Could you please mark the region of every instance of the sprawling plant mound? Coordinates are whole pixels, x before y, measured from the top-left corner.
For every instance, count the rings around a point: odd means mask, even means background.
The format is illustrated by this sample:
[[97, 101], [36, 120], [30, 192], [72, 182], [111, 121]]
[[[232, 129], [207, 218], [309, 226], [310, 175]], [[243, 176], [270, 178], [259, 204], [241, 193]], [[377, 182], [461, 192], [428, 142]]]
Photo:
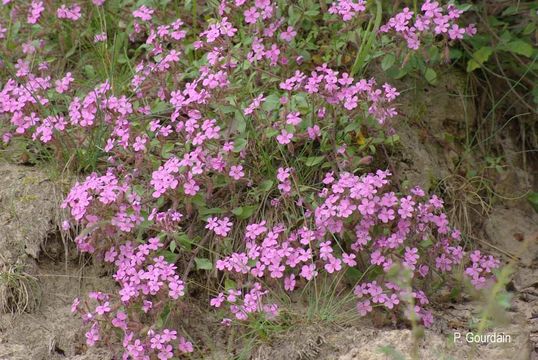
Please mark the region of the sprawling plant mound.
[[[306, 0], [292, 6], [283, 0], [227, 1], [197, 10], [196, 2], [178, 19], [170, 2], [138, 2], [127, 16], [119, 8], [132, 2], [95, 0], [85, 6], [75, 3], [45, 6], [42, 1], [4, 3], [2, 11], [10, 21], [0, 20], [1, 49], [17, 54], [2, 64], [10, 74], [0, 93], [0, 116], [5, 126], [4, 143], [23, 138], [34, 140], [38, 156], [50, 156], [79, 171], [93, 171], [73, 186], [62, 205], [69, 210], [73, 220], [63, 224], [64, 231], [80, 230], [75, 240], [80, 250], [113, 265], [117, 294], [91, 293], [86, 301], [75, 299], [72, 311], [80, 313], [88, 327], [86, 338], [89, 345], [103, 343], [130, 359], [168, 358], [193, 351], [193, 346], [179, 324], [166, 324], [170, 312], [179, 312], [195, 279], [210, 274], [208, 306], [220, 309], [224, 327], [261, 318], [278, 319], [280, 305], [271, 294], [278, 291], [292, 292], [321, 276], [354, 275], [358, 311], [362, 316], [374, 311], [390, 312], [429, 325], [434, 321], [428, 308], [427, 283], [441, 280], [458, 266], [468, 266], [464, 273], [477, 288], [486, 286], [499, 262], [476, 251], [467, 260], [458, 231], [450, 227], [441, 200], [417, 187], [401, 194], [399, 184], [390, 184], [390, 171], [371, 169], [377, 147], [398, 141], [390, 122], [397, 121], [397, 88], [357, 77], [377, 55], [372, 50], [374, 40], [397, 52], [405, 63], [425, 46], [441, 50], [476, 30], [459, 24], [460, 9], [429, 1], [414, 11], [406, 8], [382, 25], [382, 2], [336, 1], [327, 8]], [[351, 67], [341, 52], [358, 53]], [[201, 22], [200, 10], [208, 21]]]

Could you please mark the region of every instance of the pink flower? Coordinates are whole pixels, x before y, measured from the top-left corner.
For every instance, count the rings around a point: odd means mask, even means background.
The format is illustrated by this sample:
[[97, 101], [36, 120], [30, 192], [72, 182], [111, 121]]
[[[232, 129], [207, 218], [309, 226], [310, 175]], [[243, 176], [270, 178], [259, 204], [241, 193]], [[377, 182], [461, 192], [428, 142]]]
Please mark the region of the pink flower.
[[263, 95], [264, 94], [260, 94], [259, 96], [255, 98], [249, 106], [244, 110], [244, 114], [247, 115], [249, 115], [253, 113], [254, 111], [255, 110], [259, 108], [260, 106], [266, 99]]
[[96, 342], [101, 339], [100, 338], [99, 327], [97, 323], [93, 323], [93, 324], [88, 332], [87, 331], [85, 335], [86, 339], [86, 342], [88, 346], [94, 346]]
[[308, 127], [307, 129], [308, 135], [311, 140], [314, 140], [321, 136], [321, 131], [319, 126], [317, 125], [312, 126], [314, 127]]
[[392, 294], [390, 297], [386, 297], [384, 304], [388, 309], [393, 309], [395, 305], [399, 304], [399, 299], [397, 295], [396, 294]]
[[288, 26], [287, 30], [282, 32], [280, 35], [281, 39], [288, 42], [291, 42], [293, 39], [297, 34], [297, 33], [292, 26]]
[[133, 17], [141, 19], [143, 21], [149, 21], [152, 19], [152, 15], [155, 11], [151, 8], [149, 8], [144, 5], [140, 7], [132, 13]]
[[477, 29], [475, 25], [473, 24], [469, 24], [465, 29], [466, 33], [468, 36], [472, 36], [476, 34], [477, 33]]
[[95, 311], [97, 314], [102, 315], [106, 313], [111, 311], [110, 304], [107, 300], [104, 304], [97, 306], [97, 307]]
[[142, 310], [144, 313], [148, 313], [153, 307], [153, 303], [151, 301], [145, 300], [143, 302]]
[[103, 33], [96, 34], [94, 37], [94, 43], [102, 42], [106, 42], [107, 40], [107, 36], [106, 32], [101, 32]]
[[342, 255], [342, 261], [347, 265], [351, 267], [353, 267], [357, 265], [357, 263], [355, 259], [357, 255], [344, 253]]
[[371, 255], [371, 263], [374, 265], [381, 265], [385, 261], [385, 257], [381, 255], [381, 251], [379, 250], [375, 250]]
[[373, 309], [369, 300], [364, 300], [366, 301], [358, 302], [357, 305], [357, 310], [361, 316], [365, 316], [366, 315], [373, 310]]
[[463, 39], [463, 38], [466, 33], [466, 29], [462, 28], [460, 28], [457, 24], [453, 24], [449, 30], [448, 33], [450, 39], [453, 40]]
[[120, 311], [118, 311], [116, 315], [112, 320], [111, 322], [114, 327], [120, 328], [124, 330], [127, 330], [127, 326], [126, 319], [127, 321], [127, 316], [124, 312]]
[[436, 266], [439, 270], [444, 271], [450, 271], [452, 268], [452, 260], [448, 258], [447, 258], [445, 254], [441, 254], [441, 256], [437, 257], [435, 261]]
[[4, 39], [5, 37], [5, 33], [7, 32], [7, 28], [4, 28], [1, 23], [0, 26], [0, 39]]
[[79, 298], [75, 298], [73, 301], [72, 305], [71, 306], [71, 312], [74, 313], [78, 310], [78, 307], [80, 303], [80, 299]]
[[57, 9], [57, 17], [60, 19], [65, 19], [73, 21], [79, 20], [82, 15], [81, 12], [81, 8], [78, 4], [74, 3], [71, 7], [67, 7], [66, 5], [62, 5], [61, 7]]
[[332, 256], [329, 258], [329, 262], [326, 264], [325, 265], [325, 270], [330, 274], [334, 272], [340, 271], [342, 267], [341, 266], [341, 260]]
[[240, 165], [236, 165], [238, 166], [231, 166], [231, 168], [229, 174], [234, 180], [239, 180], [245, 175], [243, 171], [243, 167]]
[[296, 283], [295, 276], [296, 275], [292, 274], [287, 277], [284, 278], [284, 288], [285, 290], [290, 292], [294, 290], [295, 288]]
[[223, 219], [219, 219], [216, 217], [212, 217], [207, 219], [208, 224], [207, 224], [205, 228], [211, 230], [217, 235], [224, 237], [226, 237], [231, 229], [231, 228], [233, 224], [229, 219], [228, 217], [224, 217]]
[[366, 9], [366, 0], [359, 0], [355, 3], [354, 0], [337, 0], [333, 3], [329, 9], [329, 13], [333, 14], [337, 14], [341, 16], [343, 21], [349, 21], [360, 12], [364, 12]]
[[277, 136], [277, 140], [279, 144], [284, 145], [289, 144], [293, 138], [293, 134], [292, 133], [288, 133], [287, 131], [283, 129], [281, 132], [281, 134]]
[[179, 337], [179, 350], [183, 353], [191, 353], [194, 351], [192, 343], [188, 341], [183, 337]]
[[244, 10], [245, 22], [248, 24], [254, 24], [260, 16], [255, 7], [253, 7], [249, 9], [245, 11]]
[[220, 294], [216, 297], [211, 299], [210, 304], [210, 305], [214, 307], [219, 308], [224, 301], [225, 300], [224, 295], [223, 293], [218, 293]]
[[69, 72], [65, 74], [65, 75], [62, 79], [58, 80], [55, 82], [56, 88], [55, 88], [58, 93], [63, 93], [68, 90], [70, 85], [74, 80], [71, 73]]
[[300, 124], [302, 120], [300, 117], [300, 113], [298, 112], [293, 112], [289, 114], [288, 114], [286, 119], [286, 123], [289, 125], [291, 125], [295, 126]]
[[314, 264], [309, 264], [311, 265], [304, 265], [301, 269], [301, 271], [300, 276], [306, 279], [307, 280], [312, 280], [317, 274], [317, 272]]
[[135, 144], [134, 142], [133, 147], [134, 151], [138, 152], [143, 151], [146, 149], [145, 145], [147, 141], [147, 137], [145, 136], [137, 136], [135, 139]]
[[43, 1], [32, 1], [32, 2], [29, 9], [28, 14], [27, 20], [28, 24], [36, 24], [40, 18], [41, 14], [45, 9], [43, 5]]

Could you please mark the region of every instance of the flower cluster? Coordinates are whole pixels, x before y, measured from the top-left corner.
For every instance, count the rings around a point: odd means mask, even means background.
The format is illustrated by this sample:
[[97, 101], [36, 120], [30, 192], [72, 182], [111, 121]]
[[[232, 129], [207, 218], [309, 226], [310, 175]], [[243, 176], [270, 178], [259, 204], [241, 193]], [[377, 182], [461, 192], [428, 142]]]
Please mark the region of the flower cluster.
[[337, 14], [342, 17], [342, 21], [349, 21], [358, 14], [363, 13], [366, 9], [366, 0], [357, 0], [356, 2], [353, 0], [338, 0], [333, 3], [329, 9], [329, 13], [333, 14]]
[[[142, 4], [117, 17], [128, 32], [129, 50], [120, 59], [130, 66], [125, 79], [97, 77], [91, 86], [81, 86], [87, 75], [73, 68], [59, 72], [47, 38], [23, 40], [12, 58], [14, 73], [0, 88], [0, 118], [5, 143], [18, 136], [40, 142], [59, 158], [67, 154], [70, 160], [99, 150], [94, 166], [72, 186], [62, 205], [73, 219], [62, 224], [63, 231], [81, 230], [75, 239], [78, 249], [108, 264], [118, 288], [110, 293], [91, 292], [88, 301], [75, 299], [72, 310], [81, 316], [86, 326], [86, 342], [90, 347], [106, 342], [124, 359], [167, 359], [194, 351], [187, 335], [161, 321], [164, 314], [180, 312], [188, 298], [192, 266], [203, 257], [203, 268], [211, 267], [225, 285], [217, 285], [208, 304], [226, 314], [221, 324], [230, 326], [234, 320], [277, 319], [280, 307], [271, 297], [275, 284], [290, 293], [323, 275], [330, 276], [356, 267], [364, 273], [364, 280], [354, 288], [358, 313], [365, 315], [377, 309], [406, 314], [405, 304], [413, 296], [416, 316], [427, 326], [432, 322], [425, 282], [448, 273], [468, 258], [459, 244], [460, 234], [449, 226], [442, 200], [417, 188], [403, 195], [390, 185], [388, 171], [359, 174], [373, 159], [350, 148], [345, 136], [362, 126], [377, 133], [384, 133], [397, 114], [395, 102], [400, 92], [388, 83], [378, 84], [375, 79], [359, 79], [324, 62], [312, 62], [305, 42], [311, 36], [307, 23], [281, 15], [293, 13], [292, 4], [263, 0], [224, 0], [219, 5], [214, 18], [202, 23], [190, 13], [179, 19], [177, 12]], [[415, 17], [407, 10], [390, 20], [382, 32], [395, 32], [416, 47], [427, 32], [459, 40], [458, 9], [428, 1], [422, 6], [423, 14]], [[34, 1], [23, 10], [29, 25], [38, 23], [46, 11], [64, 20], [58, 26], [78, 29], [102, 7], [111, 10], [104, 0], [49, 7], [50, 2]], [[475, 251], [465, 272], [475, 286], [483, 287], [494, 278], [492, 271], [500, 262]], [[366, 11], [366, 0], [336, 0], [328, 10], [347, 22]], [[412, 292], [388, 278], [395, 267], [405, 268], [411, 275]], [[99, 51], [107, 51], [108, 26], [90, 35]], [[295, 164], [305, 154], [311, 158], [309, 176]], [[333, 157], [346, 160], [314, 169], [319, 161]], [[279, 215], [280, 205], [293, 206], [300, 218], [292, 214]], [[8, 32], [0, 22], [0, 39]], [[320, 25], [327, 17], [313, 15]], [[335, 26], [346, 26], [338, 19]]]
[[458, 24], [458, 20], [463, 12], [454, 5], [441, 6], [437, 1], [426, 0], [421, 7], [421, 14], [416, 14], [407, 7], [401, 12], [394, 16], [384, 25], [380, 29], [380, 33], [387, 33], [393, 31], [407, 42], [408, 49], [418, 50], [421, 45], [421, 39], [429, 35], [446, 37], [450, 40], [458, 40], [463, 39], [465, 35], [471, 36], [476, 33], [476, 29], [473, 24], [463, 27]]
[[212, 231], [217, 235], [219, 236], [226, 237], [230, 231], [233, 224], [232, 223], [227, 216], [222, 219], [219, 219], [215, 217], [210, 217], [207, 221], [208, 223], [205, 228]]
[[[193, 352], [192, 344], [183, 337], [178, 338], [176, 330], [165, 329], [158, 331], [154, 329], [148, 330], [142, 338], [134, 336], [139, 324], [130, 317], [137, 317], [136, 312], [128, 312], [138, 304], [144, 313], [156, 313], [163, 305], [162, 294], [175, 301], [184, 294], [184, 284], [177, 274], [175, 265], [168, 262], [161, 256], [155, 258], [154, 253], [163, 246], [159, 238], [150, 238], [147, 243], [136, 246], [129, 242], [121, 245], [117, 248], [113, 246], [105, 254], [104, 261], [116, 264], [117, 269], [113, 277], [120, 285], [122, 289], [118, 292], [120, 303], [113, 306], [112, 296], [99, 292], [92, 292], [88, 296], [98, 304], [91, 308], [87, 302], [83, 308], [78, 297], [73, 303], [71, 311], [80, 313], [85, 323], [90, 324], [90, 329], [85, 333], [87, 345], [93, 346], [98, 341], [102, 339], [101, 333], [108, 328], [119, 328], [123, 333], [124, 358], [142, 359], [154, 354], [160, 359], [168, 359], [172, 357], [176, 346], [180, 353]], [[173, 347], [172, 341], [179, 339], [178, 345]]]
[[469, 277], [473, 285], [477, 288], [482, 288], [486, 286], [488, 282], [492, 279], [492, 270], [498, 268], [500, 265], [500, 261], [492, 256], [490, 255], [482, 255], [480, 251], [476, 250], [470, 254], [471, 265], [465, 269], [465, 275]]
[[[363, 105], [366, 109], [369, 115], [377, 120], [381, 126], [388, 120], [397, 115], [396, 108], [388, 106], [400, 94], [396, 89], [388, 84], [384, 84], [381, 89], [375, 87], [376, 83], [375, 79], [355, 81], [349, 74], [344, 72], [340, 76], [339, 72], [331, 69], [325, 64], [314, 69], [309, 77], [297, 70], [293, 76], [280, 83], [279, 87], [283, 90], [293, 93], [299, 91], [303, 91], [311, 95], [317, 95], [328, 104], [333, 106], [339, 105], [349, 111], [359, 108], [359, 104]], [[322, 106], [317, 112], [317, 117], [323, 119], [327, 110]]]
[[[222, 292], [218, 294], [218, 296], [211, 299], [210, 305], [216, 308], [220, 308], [225, 303], [227, 304], [230, 312], [239, 320], [247, 320], [249, 314], [259, 312], [264, 314], [268, 318], [275, 318], [278, 314], [278, 305], [273, 303], [269, 304], [263, 304], [263, 297], [268, 294], [268, 290], [262, 290], [261, 284], [256, 282], [252, 286], [248, 292], [242, 296], [242, 291], [239, 289], [228, 289], [226, 293]], [[224, 319], [223, 325], [227, 323], [229, 319]]]
[[[268, 229], [264, 223], [248, 225], [245, 234], [246, 252], [238, 252], [217, 261], [217, 269], [231, 273], [248, 274], [256, 278], [283, 279], [284, 288], [291, 291], [296, 287], [299, 278], [303, 282], [312, 280], [322, 272], [331, 274], [357, 265], [357, 260], [370, 265], [362, 271], [373, 271], [376, 267], [386, 274], [396, 265], [410, 269], [415, 286], [433, 274], [431, 268], [440, 273], [446, 273], [463, 260], [464, 252], [459, 244], [460, 232], [449, 227], [446, 215], [440, 211], [444, 205], [435, 195], [428, 199], [422, 189], [414, 188], [410, 195], [400, 197], [392, 191], [387, 191], [390, 173], [386, 170], [360, 177], [344, 172], [337, 177], [327, 173], [324, 182], [326, 186], [318, 195], [321, 202], [312, 214], [315, 227], [304, 227], [288, 232], [283, 223]], [[382, 275], [372, 282], [360, 284], [354, 292], [361, 301], [357, 305], [360, 313], [364, 315], [372, 310], [371, 304], [383, 305], [388, 310], [396, 309], [403, 300], [403, 290], [393, 283], [383, 279], [387, 276]], [[471, 276], [480, 273], [484, 276], [491, 273], [491, 269], [500, 264], [491, 257], [480, 257], [480, 252], [470, 255], [474, 265], [465, 272]], [[431, 325], [431, 314], [423, 306], [429, 302], [425, 294], [419, 291], [421, 301], [416, 310], [425, 325]], [[279, 180], [286, 181], [289, 176], [289, 169], [279, 169]], [[380, 232], [381, 227], [392, 230]]]
[[74, 21], [76, 21], [80, 19], [82, 15], [81, 13], [81, 9], [80, 5], [76, 4], [74, 4], [69, 7], [65, 5], [61, 5], [61, 7], [57, 9], [57, 12], [56, 12], [58, 19], [64, 19]]
[[30, 8], [28, 12], [27, 20], [28, 24], [36, 24], [41, 16], [41, 14], [45, 9], [45, 8], [42, 1], [32, 1]]

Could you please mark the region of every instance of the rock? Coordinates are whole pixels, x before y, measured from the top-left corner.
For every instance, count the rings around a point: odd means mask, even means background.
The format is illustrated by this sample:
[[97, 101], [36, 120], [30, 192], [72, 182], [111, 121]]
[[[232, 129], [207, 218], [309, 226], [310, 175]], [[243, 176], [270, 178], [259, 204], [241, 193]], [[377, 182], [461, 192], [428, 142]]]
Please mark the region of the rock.
[[523, 265], [530, 266], [534, 264], [538, 264], [538, 215], [529, 211], [524, 211], [518, 208], [495, 207], [485, 221], [484, 228], [487, 236], [492, 244], [520, 258]]
[[351, 339], [354, 347], [344, 355], [330, 356], [326, 359], [343, 360], [363, 360], [406, 359], [411, 359], [414, 350], [418, 359], [465, 359], [488, 360], [499, 360], [503, 359], [524, 360], [528, 359], [531, 351], [528, 340], [528, 334], [521, 336], [512, 336], [511, 343], [492, 343], [473, 346], [465, 341], [466, 333], [460, 333], [463, 340], [453, 341], [452, 334], [442, 335], [429, 331], [425, 332], [425, 337], [414, 344], [411, 330], [392, 330], [390, 331], [379, 331], [373, 336], [365, 337], [362, 331], [354, 332]]
[[399, 116], [391, 123], [400, 139], [397, 152], [400, 160], [395, 166], [396, 175], [403, 180], [408, 180], [411, 186], [419, 185], [428, 190], [438, 181], [449, 177], [465, 152], [464, 139], [474, 124], [476, 111], [475, 106], [471, 98], [465, 97], [466, 92], [466, 74], [453, 69], [449, 72], [439, 74], [438, 83], [435, 87], [424, 83], [417, 82], [409, 77], [402, 80], [389, 79], [384, 72], [379, 69], [373, 72], [379, 83], [387, 81], [399, 89], [407, 89], [419, 86], [416, 91], [402, 91], [397, 100]]
[[257, 360], [377, 360], [394, 359], [412, 359], [414, 354], [416, 359], [453, 359], [502, 360], [508, 359], [519, 360], [528, 360], [533, 349], [529, 340], [529, 333], [516, 326], [504, 328], [496, 328], [496, 334], [502, 333], [510, 335], [510, 341], [505, 343], [493, 342], [476, 344], [468, 343], [465, 339], [467, 331], [460, 331], [461, 340], [454, 342], [454, 332], [442, 333], [426, 330], [423, 338], [414, 343], [411, 329], [377, 329], [370, 327], [360, 327], [333, 329], [329, 328], [312, 330], [308, 328], [299, 330], [286, 334], [285, 338], [270, 347], [262, 347], [253, 358]]
[[13, 165], [0, 161], [0, 177], [2, 184], [0, 192], [0, 273], [6, 274], [0, 282], [0, 311], [15, 312], [32, 311], [39, 305], [40, 295], [39, 280], [32, 275], [36, 273], [36, 265], [35, 261], [38, 257], [43, 243], [47, 237], [55, 228], [55, 218], [59, 201], [52, 183], [45, 173], [35, 168]]
[[55, 228], [55, 217], [58, 210], [59, 200], [55, 187], [46, 174], [34, 168], [22, 166], [18, 166], [0, 162], [0, 178], [2, 182], [0, 189], [0, 238], [0, 268], [25, 261], [27, 256], [37, 260], [40, 252], [41, 245], [46, 238]]

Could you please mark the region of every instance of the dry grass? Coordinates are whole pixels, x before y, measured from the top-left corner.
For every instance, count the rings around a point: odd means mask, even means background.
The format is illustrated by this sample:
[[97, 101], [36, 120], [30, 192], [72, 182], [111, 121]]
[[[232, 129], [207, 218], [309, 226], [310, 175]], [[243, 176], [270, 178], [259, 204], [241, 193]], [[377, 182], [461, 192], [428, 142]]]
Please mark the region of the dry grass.
[[0, 272], [0, 311], [13, 314], [21, 314], [25, 312], [31, 312], [39, 307], [41, 300], [41, 289], [37, 278], [29, 274], [23, 270], [23, 266], [19, 265], [5, 265]]

